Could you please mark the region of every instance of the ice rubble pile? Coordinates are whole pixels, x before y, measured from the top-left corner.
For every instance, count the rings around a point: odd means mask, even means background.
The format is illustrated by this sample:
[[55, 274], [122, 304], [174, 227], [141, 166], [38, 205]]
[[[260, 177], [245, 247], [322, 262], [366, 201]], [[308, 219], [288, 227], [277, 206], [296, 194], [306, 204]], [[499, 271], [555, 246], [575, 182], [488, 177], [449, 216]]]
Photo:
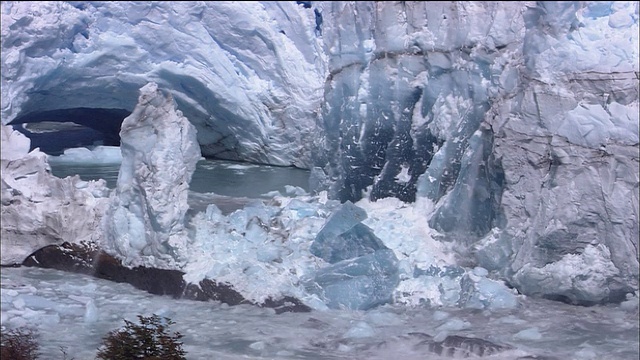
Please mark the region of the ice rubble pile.
[[[248, 3], [73, 3], [45, 2], [35, 10], [26, 3], [2, 2], [2, 124], [6, 124], [25, 115], [63, 108], [91, 107], [133, 110], [138, 89], [151, 80], [171, 92], [179, 109], [195, 127], [203, 155], [283, 165], [313, 166], [312, 182], [333, 200], [348, 201], [367, 209], [366, 220], [352, 219], [353, 228], [329, 227], [317, 236], [329, 214], [326, 207], [290, 200], [277, 207], [250, 207], [226, 219], [212, 207], [183, 230], [178, 224], [183, 210], [177, 206], [159, 227], [163, 235], [187, 231], [191, 244], [171, 256], [173, 245], [129, 244], [120, 250], [121, 255], [144, 262], [158, 255], [162, 264], [177, 260], [197, 278], [207, 274], [235, 279], [249, 294], [262, 278], [276, 291], [295, 292], [305, 285], [297, 280], [318, 277], [317, 298], [347, 293], [333, 279], [344, 279], [367, 258], [373, 262], [381, 293], [353, 304], [358, 307], [377, 297], [388, 298], [386, 281], [395, 281], [389, 265], [397, 261], [399, 282], [391, 297], [404, 303], [487, 303], [468, 289], [491, 288], [483, 274], [506, 280], [522, 292], [586, 304], [620, 300], [638, 288], [638, 39], [638, 3], [630, 2], [312, 2], [313, 10], [291, 2]], [[383, 202], [389, 197], [415, 203], [381, 210], [370, 201]], [[351, 252], [336, 258], [324, 243]], [[443, 254], [454, 249], [462, 261], [456, 261]], [[431, 248], [442, 250], [433, 258], [424, 254]], [[399, 213], [412, 216], [410, 222], [397, 219]], [[241, 260], [235, 250], [254, 255]], [[345, 239], [358, 245], [345, 248]], [[225, 251], [229, 259], [216, 257]]]
[[[412, 306], [428, 305], [496, 310], [518, 306], [516, 293], [502, 282], [489, 279], [487, 271], [481, 268], [466, 269], [456, 265], [439, 243], [428, 236], [411, 237], [423, 228], [419, 216], [412, 216], [410, 207], [400, 207], [399, 211], [406, 222], [405, 226], [397, 227], [387, 221], [370, 220], [371, 227], [362, 223], [368, 217], [364, 207], [377, 216], [385, 216], [389, 209], [378, 209], [365, 200], [355, 205], [349, 202], [342, 204], [334, 200], [321, 201], [315, 196], [279, 195], [269, 204], [257, 202], [225, 217], [215, 205], [210, 205], [205, 212], [197, 214], [192, 220], [193, 241], [185, 270], [185, 280], [194, 284], [204, 278], [211, 278], [230, 283], [246, 298], [259, 302], [267, 298], [285, 295], [297, 297], [314, 309], [341, 308], [365, 310], [391, 302]], [[377, 237], [375, 233], [383, 234], [384, 240]], [[335, 248], [342, 248], [345, 252], [335, 252]], [[454, 273], [445, 272], [450, 268], [455, 268]]]
[[47, 160], [47, 155], [37, 149], [30, 151], [30, 140], [10, 126], [2, 125], [0, 132], [2, 145], [0, 158], [2, 215], [0, 263], [4, 265], [19, 263], [36, 250], [50, 244], [60, 244], [65, 241], [94, 242], [99, 239], [100, 220], [107, 206], [109, 191], [104, 180], [84, 182], [77, 176], [61, 179], [52, 175]]

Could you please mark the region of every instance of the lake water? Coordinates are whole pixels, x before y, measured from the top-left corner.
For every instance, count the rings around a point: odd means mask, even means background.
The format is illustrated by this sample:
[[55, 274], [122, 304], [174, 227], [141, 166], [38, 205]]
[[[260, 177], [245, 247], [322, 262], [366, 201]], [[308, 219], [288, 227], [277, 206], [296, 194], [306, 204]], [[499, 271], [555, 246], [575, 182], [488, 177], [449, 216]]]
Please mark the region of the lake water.
[[[282, 167], [241, 163], [219, 160], [202, 160], [197, 163], [190, 185], [190, 190], [197, 193], [214, 193], [223, 196], [257, 198], [265, 198], [267, 193], [273, 191], [285, 192], [285, 185], [297, 186], [308, 191], [309, 170], [290, 167]], [[106, 179], [108, 187], [115, 188], [120, 164], [99, 164], [59, 163], [51, 162], [52, 172], [55, 176], [64, 177], [77, 174], [84, 180]]]

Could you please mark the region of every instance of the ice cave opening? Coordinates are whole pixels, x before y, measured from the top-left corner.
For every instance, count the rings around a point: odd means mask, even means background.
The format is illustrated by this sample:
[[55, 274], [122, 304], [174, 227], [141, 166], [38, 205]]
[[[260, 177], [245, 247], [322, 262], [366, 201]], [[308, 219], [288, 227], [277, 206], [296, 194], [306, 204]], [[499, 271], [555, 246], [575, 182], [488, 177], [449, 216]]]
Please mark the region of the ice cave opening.
[[31, 142], [30, 150], [37, 148], [46, 153], [54, 156], [62, 154], [66, 148], [89, 147], [98, 145], [109, 146], [120, 146], [120, 128], [123, 120], [130, 114], [130, 110], [114, 108], [88, 108], [72, 108], [30, 112], [25, 115], [18, 117], [9, 124], [29, 138]]

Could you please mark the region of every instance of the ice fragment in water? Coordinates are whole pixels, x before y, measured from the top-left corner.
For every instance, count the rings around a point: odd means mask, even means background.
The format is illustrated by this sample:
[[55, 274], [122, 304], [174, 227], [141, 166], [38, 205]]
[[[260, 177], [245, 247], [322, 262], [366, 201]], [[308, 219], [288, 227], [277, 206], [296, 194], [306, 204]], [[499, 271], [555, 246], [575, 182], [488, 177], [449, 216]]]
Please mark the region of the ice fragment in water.
[[308, 291], [317, 295], [324, 300], [329, 308], [345, 308], [357, 310], [366, 310], [390, 301], [393, 292], [399, 281], [398, 261], [392, 250], [383, 249], [368, 255], [349, 260], [345, 260], [319, 270], [313, 279], [306, 282], [305, 286]]
[[461, 283], [462, 291], [460, 302], [463, 307], [469, 308], [494, 310], [499, 309], [512, 309], [518, 307], [517, 295], [502, 282], [497, 281], [484, 277], [474, 275], [478, 268], [476, 268], [473, 273], [468, 274], [464, 276]]

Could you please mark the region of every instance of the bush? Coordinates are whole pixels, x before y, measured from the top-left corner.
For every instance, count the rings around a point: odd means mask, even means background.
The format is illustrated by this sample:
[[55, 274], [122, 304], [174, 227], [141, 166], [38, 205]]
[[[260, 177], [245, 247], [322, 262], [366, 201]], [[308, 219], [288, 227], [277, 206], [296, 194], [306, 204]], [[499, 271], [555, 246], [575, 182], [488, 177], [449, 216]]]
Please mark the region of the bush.
[[19, 328], [1, 332], [0, 349], [0, 359], [25, 360], [34, 360], [38, 358], [39, 354], [38, 352], [39, 346], [36, 340], [36, 332], [27, 328]]
[[98, 350], [97, 358], [104, 360], [129, 360], [133, 359], [156, 360], [187, 360], [184, 356], [185, 352], [182, 348], [182, 344], [179, 340], [184, 336], [179, 333], [167, 334], [167, 327], [176, 324], [169, 319], [164, 317], [164, 321], [158, 316], [154, 314], [150, 317], [145, 317], [138, 315], [141, 324], [135, 324], [124, 319], [126, 326], [122, 329], [115, 330], [109, 333], [103, 340], [103, 346]]

